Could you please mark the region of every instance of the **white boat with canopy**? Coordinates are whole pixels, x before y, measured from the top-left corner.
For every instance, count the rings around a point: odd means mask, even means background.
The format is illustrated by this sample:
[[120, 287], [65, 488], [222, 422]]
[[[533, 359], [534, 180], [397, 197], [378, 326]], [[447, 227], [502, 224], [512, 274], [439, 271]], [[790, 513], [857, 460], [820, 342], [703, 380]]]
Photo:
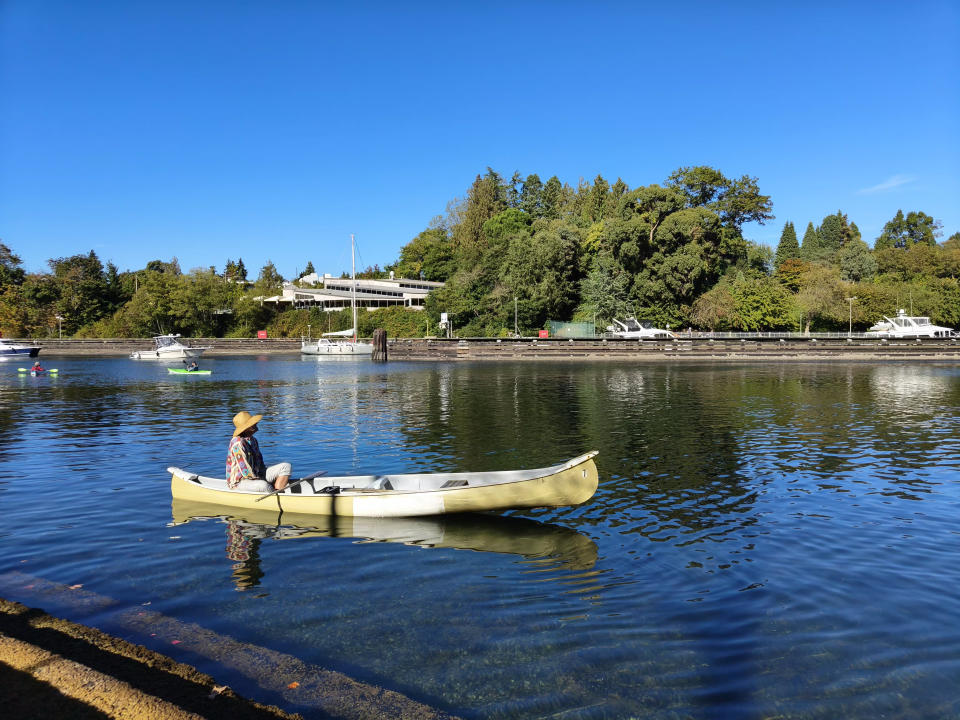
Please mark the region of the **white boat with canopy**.
[[634, 317], [628, 317], [621, 321], [614, 319], [612, 325], [606, 328], [607, 332], [610, 333], [616, 337], [628, 339], [675, 339], [676, 335], [670, 331], [654, 327], [652, 322], [647, 320], [639, 321]]
[[154, 336], [155, 350], [151, 351], [136, 351], [131, 354], [131, 359], [148, 359], [171, 360], [179, 361], [185, 358], [199, 358], [208, 347], [191, 347], [180, 341], [180, 334], [167, 334]]
[[950, 328], [932, 324], [929, 317], [921, 316], [907, 316], [904, 309], [900, 309], [894, 318], [886, 317], [866, 331], [867, 334], [887, 338], [947, 338], [956, 337], [957, 333]]

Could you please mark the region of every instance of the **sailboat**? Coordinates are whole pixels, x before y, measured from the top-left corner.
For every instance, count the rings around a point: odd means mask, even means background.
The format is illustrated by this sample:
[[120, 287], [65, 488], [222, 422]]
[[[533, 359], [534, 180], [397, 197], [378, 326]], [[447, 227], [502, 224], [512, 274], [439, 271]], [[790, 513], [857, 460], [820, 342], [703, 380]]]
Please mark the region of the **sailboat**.
[[[357, 341], [357, 315], [356, 292], [355, 263], [355, 244], [354, 235], [351, 233], [351, 249], [352, 261], [351, 284], [351, 300], [353, 327], [347, 330], [325, 333], [317, 340], [306, 339], [301, 341], [301, 353], [307, 355], [348, 357], [352, 356], [357, 357], [371, 356], [373, 351], [373, 345], [369, 343], [362, 343]], [[329, 339], [332, 338], [346, 338], [352, 336], [352, 339]]]

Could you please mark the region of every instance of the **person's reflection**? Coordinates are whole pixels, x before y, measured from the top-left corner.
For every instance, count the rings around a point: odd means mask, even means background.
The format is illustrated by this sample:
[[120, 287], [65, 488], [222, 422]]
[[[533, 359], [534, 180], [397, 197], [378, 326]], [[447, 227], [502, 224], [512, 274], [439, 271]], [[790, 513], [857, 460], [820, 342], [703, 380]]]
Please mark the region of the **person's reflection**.
[[230, 519], [227, 522], [227, 536], [226, 555], [228, 559], [234, 562], [232, 569], [233, 580], [238, 591], [244, 591], [260, 584], [260, 579], [265, 575], [260, 566], [259, 546], [261, 539], [267, 536], [262, 525]]

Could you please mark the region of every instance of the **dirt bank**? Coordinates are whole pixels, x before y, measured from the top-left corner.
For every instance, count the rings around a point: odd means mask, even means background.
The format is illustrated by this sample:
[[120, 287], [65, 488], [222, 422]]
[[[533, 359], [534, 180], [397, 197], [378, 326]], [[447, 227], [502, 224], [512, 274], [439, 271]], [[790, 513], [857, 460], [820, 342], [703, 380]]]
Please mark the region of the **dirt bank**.
[[272, 720], [301, 717], [242, 698], [226, 687], [217, 685], [213, 678], [165, 656], [90, 628], [57, 618], [15, 602], [0, 599], [0, 699], [3, 716], [11, 720], [62, 718], [81, 720], [109, 717], [130, 720], [180, 720], [188, 718], [207, 718], [211, 720]]

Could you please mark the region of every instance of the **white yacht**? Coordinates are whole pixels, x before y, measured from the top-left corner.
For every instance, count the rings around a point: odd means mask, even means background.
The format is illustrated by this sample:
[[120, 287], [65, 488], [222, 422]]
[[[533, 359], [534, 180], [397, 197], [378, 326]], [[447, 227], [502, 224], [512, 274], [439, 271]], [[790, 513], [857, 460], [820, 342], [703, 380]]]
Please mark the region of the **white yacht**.
[[131, 354], [131, 358], [140, 359], [181, 360], [185, 358], [199, 358], [208, 347], [191, 347], [186, 345], [179, 340], [180, 334], [155, 335], [155, 351], [136, 351]]
[[867, 334], [887, 338], [917, 338], [921, 337], [938, 338], [947, 338], [954, 337], [958, 334], [952, 329], [932, 324], [929, 317], [917, 316], [908, 316], [903, 309], [899, 309], [896, 318], [886, 317], [866, 331]]
[[655, 328], [651, 321], [639, 321], [632, 317], [627, 317], [622, 321], [614, 319], [612, 325], [606, 328], [607, 332], [619, 338], [636, 339], [675, 339], [676, 335], [668, 330]]
[[0, 359], [33, 357], [37, 357], [40, 351], [40, 346], [34, 345], [27, 345], [12, 343], [0, 338]]

